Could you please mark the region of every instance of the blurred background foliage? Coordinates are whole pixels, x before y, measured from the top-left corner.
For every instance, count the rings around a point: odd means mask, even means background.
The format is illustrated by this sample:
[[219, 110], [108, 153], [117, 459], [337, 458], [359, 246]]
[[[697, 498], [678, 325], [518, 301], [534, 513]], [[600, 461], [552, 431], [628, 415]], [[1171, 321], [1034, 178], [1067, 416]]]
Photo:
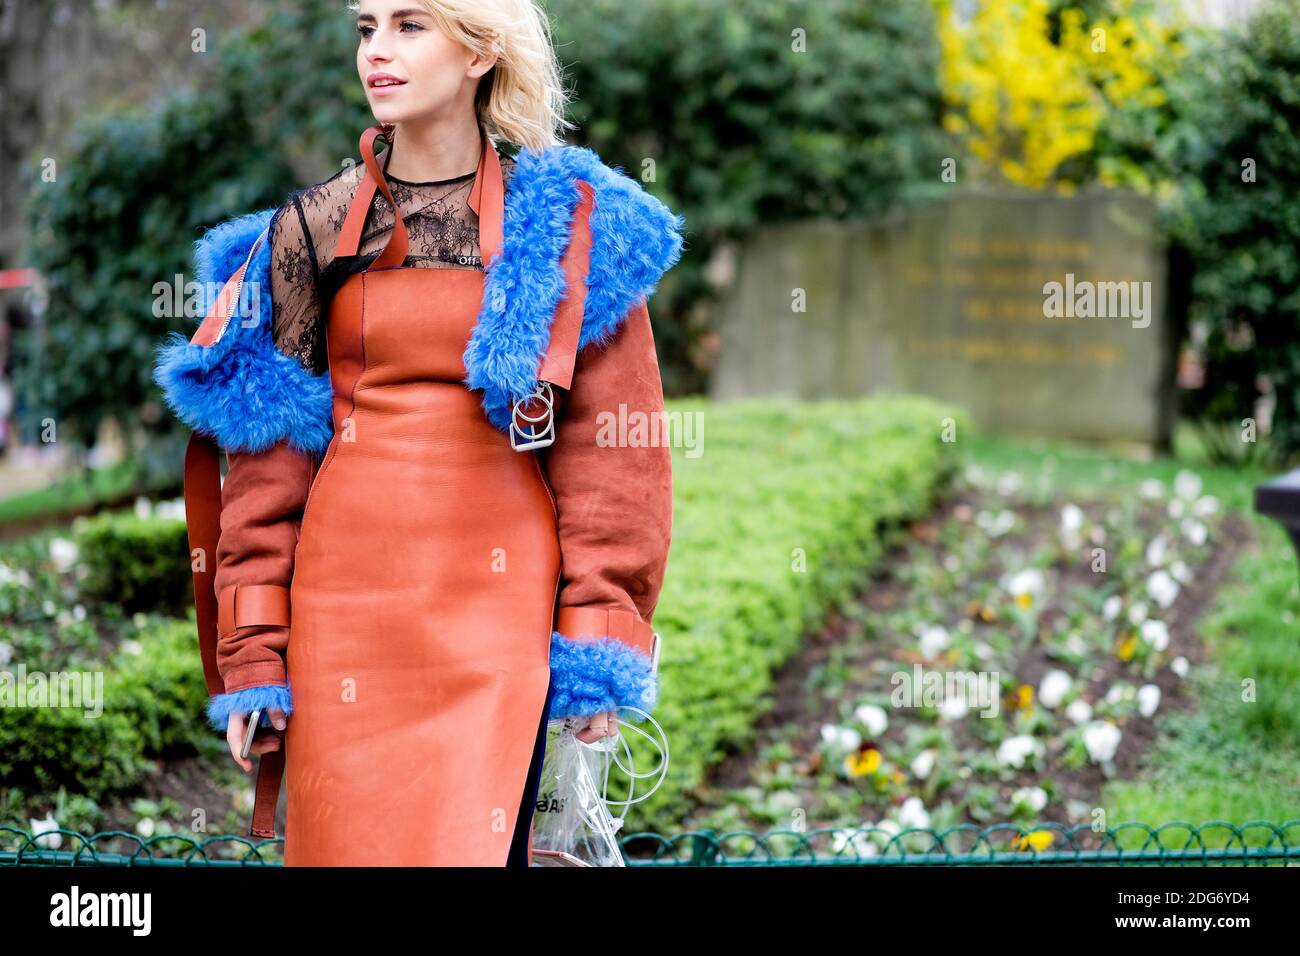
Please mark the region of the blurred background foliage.
[[[957, 159], [960, 183], [980, 179], [1022, 188], [1130, 188], [1159, 201], [1172, 248], [1189, 273], [1191, 333], [1205, 353], [1206, 383], [1186, 409], [1214, 427], [1238, 427], [1265, 390], [1275, 394], [1275, 445], [1300, 451], [1300, 344], [1296, 272], [1300, 251], [1300, 214], [1287, 187], [1297, 162], [1300, 37], [1295, 0], [1268, 0], [1270, 9], [1243, 28], [1215, 32], [1180, 20], [1152, 0], [1020, 0], [983, 4], [960, 0], [819, 0], [661, 0], [631, 5], [608, 0], [551, 0], [546, 4], [574, 100], [570, 141], [590, 146], [688, 218], [687, 251], [657, 293], [653, 311], [666, 391], [679, 395], [704, 391], [718, 343], [710, 301], [725, 281], [733, 248], [758, 226], [800, 219], [871, 217], [940, 195], [944, 159]], [[356, 154], [356, 138], [371, 119], [354, 68], [355, 26], [339, 0], [304, 0], [268, 10], [258, 23], [208, 38], [214, 65], [201, 89], [180, 89], [135, 111], [92, 116], [80, 124], [51, 184], [29, 163], [31, 260], [49, 282], [48, 312], [20, 341], [15, 377], [33, 419], [53, 418], [86, 439], [107, 416], [137, 436], [141, 462], [174, 462], [177, 423], [164, 411], [150, 377], [153, 345], [170, 329], [192, 332], [197, 317], [154, 316], [155, 285], [189, 275], [191, 246], [204, 230], [229, 217], [283, 202], [291, 190], [325, 179]], [[1244, 160], [1253, 160], [1253, 181], [1242, 182]]]

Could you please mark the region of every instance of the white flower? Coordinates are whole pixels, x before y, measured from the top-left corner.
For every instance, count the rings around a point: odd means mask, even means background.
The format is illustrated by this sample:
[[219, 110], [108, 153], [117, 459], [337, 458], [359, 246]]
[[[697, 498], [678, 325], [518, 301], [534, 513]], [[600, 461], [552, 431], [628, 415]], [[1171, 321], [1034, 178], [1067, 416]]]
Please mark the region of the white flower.
[[910, 768], [912, 775], [919, 779], [927, 779], [934, 768], [935, 760], [935, 755], [933, 749], [926, 749], [917, 754], [911, 763]]
[[13, 655], [13, 648], [11, 644], [0, 639], [0, 665], [7, 665], [12, 661]]
[[851, 852], [860, 857], [869, 857], [877, 855], [878, 851], [876, 846], [871, 842], [870, 835], [862, 829], [855, 829], [851, 830], [836, 830], [833, 835], [832, 846], [832, 852], [836, 855], [847, 855]]
[[1195, 500], [1200, 494], [1202, 487], [1202, 479], [1193, 472], [1183, 469], [1178, 472], [1174, 481], [1174, 491], [1177, 496], [1189, 501]]
[[83, 604], [77, 603], [72, 610], [74, 619], [78, 621], [86, 620], [87, 615], [87, 611]]
[[993, 657], [995, 653], [992, 647], [986, 642], [981, 641], [975, 644], [973, 649], [976, 656], [981, 660], [986, 661]]
[[1084, 730], [1083, 735], [1084, 744], [1092, 760], [1097, 763], [1107, 763], [1112, 760], [1122, 737], [1121, 731], [1114, 724], [1102, 721], [1095, 721], [1087, 726]]
[[948, 632], [942, 625], [923, 625], [920, 630], [920, 646], [922, 653], [928, 657], [935, 657], [950, 645], [950, 637]]
[[1060, 705], [1065, 695], [1070, 691], [1073, 683], [1071, 677], [1066, 672], [1059, 669], [1051, 669], [1044, 675], [1039, 685], [1038, 694], [1039, 699], [1046, 707], [1054, 709]]
[[1158, 707], [1161, 695], [1160, 689], [1157, 685], [1148, 683], [1139, 688], [1137, 692], [1139, 713], [1146, 718], [1153, 715]]
[[1182, 518], [1186, 512], [1187, 508], [1186, 502], [1180, 498], [1172, 498], [1168, 504], [1166, 510], [1170, 518], [1176, 520]]
[[1169, 635], [1166, 623], [1156, 619], [1151, 619], [1146, 621], [1141, 625], [1140, 632], [1142, 639], [1157, 651], [1163, 651], [1168, 647]]
[[1148, 618], [1148, 609], [1145, 603], [1136, 603], [1131, 607], [1128, 615], [1130, 623], [1135, 626], [1139, 625]]
[[1038, 568], [1028, 568], [1020, 571], [1009, 580], [1006, 586], [1007, 592], [1013, 597], [1018, 597], [1023, 594], [1028, 594], [1036, 598], [1042, 593], [1044, 586], [1044, 573]]
[[125, 653], [135, 656], [140, 655], [143, 651], [143, 645], [138, 640], [132, 639], [124, 639], [120, 645], [120, 649]]
[[1066, 641], [1065, 647], [1068, 652], [1075, 655], [1082, 655], [1088, 653], [1088, 646], [1081, 635], [1076, 632], [1071, 632]]
[[140, 495], [134, 501], [134, 512], [137, 517], [142, 518], [147, 518], [151, 516], [152, 512], [151, 502], [146, 496]]
[[1172, 577], [1182, 584], [1188, 583], [1192, 578], [1192, 572], [1186, 563], [1179, 559], [1171, 564], [1169, 570]]
[[856, 709], [855, 716], [867, 729], [870, 736], [877, 737], [884, 733], [888, 726], [889, 721], [886, 713], [880, 706], [865, 704]]
[[49, 546], [50, 557], [57, 571], [64, 573], [70, 571], [75, 564], [79, 555], [79, 548], [76, 542], [70, 539], [59, 537], [51, 538]]
[[1163, 498], [1164, 494], [1164, 486], [1162, 482], [1157, 479], [1146, 479], [1139, 485], [1139, 492], [1141, 496], [1146, 499], [1156, 499]]
[[1004, 496], [1010, 496], [1023, 487], [1023, 481], [1019, 473], [1009, 471], [1004, 473], [998, 478], [997, 485], [997, 489], [998, 493]]
[[1148, 593], [1161, 607], [1167, 609], [1173, 604], [1179, 594], [1179, 584], [1166, 572], [1161, 569], [1152, 574], [1148, 581]]
[[1191, 507], [1191, 513], [1200, 518], [1205, 518], [1215, 514], [1218, 510], [1218, 500], [1213, 496], [1206, 495], [1199, 498], [1195, 501]]
[[1080, 531], [1083, 525], [1084, 513], [1079, 507], [1071, 503], [1062, 508], [1060, 516], [1061, 530], [1067, 533], [1076, 533]]
[[976, 524], [991, 537], [999, 537], [1012, 530], [1016, 521], [1015, 513], [1007, 509], [1003, 509], [995, 515], [987, 510], [981, 510], [976, 516]]
[[1018, 808], [1023, 807], [1034, 813], [1042, 812], [1047, 803], [1048, 799], [1046, 791], [1038, 786], [1018, 788], [1012, 795], [1011, 800], [1012, 806]]
[[156, 829], [154, 820], [148, 817], [142, 817], [137, 823], [135, 829], [136, 833], [146, 838], [146, 839], [154, 835]]
[[47, 812], [46, 818], [39, 820], [29, 818], [29, 830], [36, 839], [37, 845], [45, 849], [58, 850], [62, 845], [62, 835], [56, 832], [59, 826], [52, 814]]
[[1118, 595], [1112, 595], [1106, 599], [1103, 605], [1103, 616], [1106, 621], [1113, 621], [1118, 617], [1121, 612], [1123, 603], [1122, 598]]
[[954, 554], [949, 554], [944, 557], [943, 563], [944, 569], [951, 573], [955, 573], [960, 570], [961, 566], [960, 559]]
[[823, 742], [844, 751], [851, 751], [856, 749], [861, 742], [861, 736], [855, 729], [827, 723], [821, 727], [821, 735]]
[[1157, 567], [1163, 564], [1165, 560], [1167, 552], [1167, 541], [1164, 535], [1160, 534], [1151, 540], [1146, 550], [1145, 555], [1147, 563], [1153, 567]]
[[57, 612], [57, 608], [54, 602], [49, 599], [45, 599], [42, 604], [42, 611], [46, 616], [51, 617], [55, 616]]
[[951, 721], [959, 720], [965, 717], [969, 706], [961, 694], [946, 695], [939, 706], [940, 715], [945, 719]]
[[1105, 697], [1105, 701], [1109, 704], [1114, 705], [1121, 703], [1131, 691], [1131, 687], [1124, 684], [1114, 684], [1108, 691]]
[[996, 754], [996, 759], [1001, 765], [1022, 768], [1027, 758], [1040, 756], [1044, 750], [1043, 745], [1033, 737], [1026, 735], [1020, 735], [1007, 738], [1001, 743]]
[[929, 829], [930, 825], [930, 817], [919, 797], [913, 796], [906, 799], [898, 811], [898, 819], [903, 828]]
[[1187, 518], [1182, 523], [1182, 531], [1189, 541], [1194, 546], [1199, 547], [1205, 544], [1208, 537], [1208, 532], [1206, 526], [1201, 522], [1192, 518]]
[[1065, 714], [1075, 725], [1082, 725], [1088, 722], [1092, 717], [1092, 707], [1082, 698], [1076, 698], [1066, 709]]
[[1170, 662], [1170, 668], [1179, 678], [1185, 678], [1189, 671], [1189, 662], [1185, 656], [1180, 655]]

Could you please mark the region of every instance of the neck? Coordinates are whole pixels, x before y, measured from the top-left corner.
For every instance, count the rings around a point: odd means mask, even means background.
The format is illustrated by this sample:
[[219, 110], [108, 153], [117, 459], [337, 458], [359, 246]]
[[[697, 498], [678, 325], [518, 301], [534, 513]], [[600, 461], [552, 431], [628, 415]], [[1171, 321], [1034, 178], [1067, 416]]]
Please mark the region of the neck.
[[412, 121], [397, 124], [390, 158], [384, 171], [387, 175], [410, 182], [429, 182], [454, 178], [476, 170], [481, 158], [481, 133], [476, 117], [471, 111], [451, 117], [436, 117], [428, 120]]

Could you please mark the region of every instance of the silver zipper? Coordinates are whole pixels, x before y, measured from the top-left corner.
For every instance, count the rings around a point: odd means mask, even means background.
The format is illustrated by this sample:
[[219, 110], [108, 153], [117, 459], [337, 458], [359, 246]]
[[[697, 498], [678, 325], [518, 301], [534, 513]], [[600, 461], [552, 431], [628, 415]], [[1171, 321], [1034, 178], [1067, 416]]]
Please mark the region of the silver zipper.
[[232, 318], [239, 307], [242, 291], [247, 278], [247, 272], [252, 259], [269, 231], [269, 225], [254, 242], [242, 267], [240, 278], [235, 288], [234, 301], [213, 343], [219, 342], [224, 335]]

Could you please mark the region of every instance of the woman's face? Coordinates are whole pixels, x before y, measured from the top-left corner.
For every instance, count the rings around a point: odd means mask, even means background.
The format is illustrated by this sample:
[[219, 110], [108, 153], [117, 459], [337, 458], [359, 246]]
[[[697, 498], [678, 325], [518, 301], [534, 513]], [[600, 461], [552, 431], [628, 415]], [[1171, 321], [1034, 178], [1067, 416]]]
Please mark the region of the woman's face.
[[357, 18], [359, 41], [357, 57], [358, 72], [377, 122], [394, 124], [454, 113], [458, 109], [471, 109], [479, 78], [495, 63], [495, 57], [480, 57], [442, 32], [433, 16], [412, 0], [362, 0]]

